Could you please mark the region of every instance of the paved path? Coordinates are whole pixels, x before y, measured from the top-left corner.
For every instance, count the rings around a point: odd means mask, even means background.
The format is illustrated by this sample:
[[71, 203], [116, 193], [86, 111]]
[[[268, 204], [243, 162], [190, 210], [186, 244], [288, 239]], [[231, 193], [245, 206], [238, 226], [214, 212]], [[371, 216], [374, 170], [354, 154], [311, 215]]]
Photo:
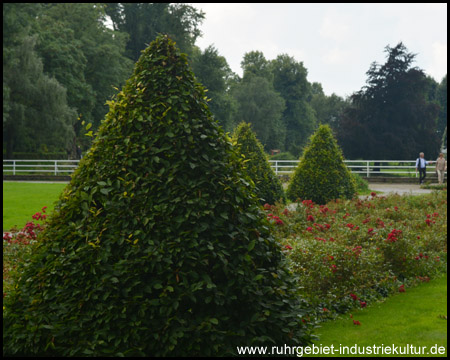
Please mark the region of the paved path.
[[412, 195], [430, 193], [434, 190], [428, 189], [421, 189], [419, 184], [403, 184], [373, 183], [369, 183], [369, 189], [382, 192], [386, 194], [391, 194], [396, 193], [400, 195], [407, 194], [414, 194]]

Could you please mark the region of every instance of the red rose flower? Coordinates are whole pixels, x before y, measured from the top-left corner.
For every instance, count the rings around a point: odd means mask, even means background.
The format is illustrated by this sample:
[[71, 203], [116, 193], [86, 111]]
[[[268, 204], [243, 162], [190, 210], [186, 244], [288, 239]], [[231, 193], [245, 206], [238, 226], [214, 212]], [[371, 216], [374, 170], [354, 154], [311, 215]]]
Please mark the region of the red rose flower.
[[353, 320], [354, 325], [361, 325], [361, 323], [359, 321], [355, 320]]

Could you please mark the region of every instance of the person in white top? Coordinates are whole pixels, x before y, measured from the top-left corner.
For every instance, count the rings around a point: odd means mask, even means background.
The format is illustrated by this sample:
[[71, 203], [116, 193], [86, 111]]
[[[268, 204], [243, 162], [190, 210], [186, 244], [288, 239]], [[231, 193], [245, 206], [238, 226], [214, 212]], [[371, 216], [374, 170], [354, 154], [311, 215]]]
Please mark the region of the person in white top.
[[423, 182], [426, 176], [426, 165], [430, 165], [434, 162], [430, 161], [426, 161], [424, 157], [424, 153], [422, 151], [419, 155], [419, 157], [416, 161], [416, 174], [418, 170], [419, 172], [419, 184], [423, 184]]
[[438, 175], [438, 180], [439, 184], [443, 184], [445, 173], [447, 170], [447, 162], [445, 158], [443, 153], [441, 153], [440, 152], [439, 157], [436, 161], [436, 171]]

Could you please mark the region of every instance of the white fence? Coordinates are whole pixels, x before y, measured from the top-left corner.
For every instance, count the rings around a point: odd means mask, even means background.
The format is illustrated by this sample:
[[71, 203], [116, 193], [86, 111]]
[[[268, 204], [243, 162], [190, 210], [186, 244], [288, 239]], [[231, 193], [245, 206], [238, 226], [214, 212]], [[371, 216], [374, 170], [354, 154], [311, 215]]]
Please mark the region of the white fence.
[[[382, 160], [344, 160], [345, 163], [352, 172], [368, 177], [376, 175], [377, 176], [388, 174], [397, 175], [407, 177], [417, 177], [416, 168], [415, 166], [416, 160], [388, 160], [390, 161]], [[289, 174], [293, 173], [299, 162], [299, 160], [269, 160], [271, 166], [277, 175], [282, 174]], [[435, 173], [435, 164], [427, 166], [427, 174], [431, 174]]]
[[26, 175], [41, 174], [64, 175], [68, 175], [72, 173], [76, 168], [78, 166], [79, 160], [3, 160], [3, 174], [8, 175]]
[[[3, 174], [15, 175], [36, 174], [68, 175], [72, 173], [78, 165], [79, 160], [3, 160]], [[417, 176], [415, 169], [415, 160], [344, 160], [346, 164], [352, 172], [361, 174], [367, 177], [388, 174], [411, 177]], [[299, 161], [300, 160], [269, 160], [270, 163], [276, 174], [292, 174]], [[427, 169], [427, 174], [434, 174], [434, 165], [429, 165]]]

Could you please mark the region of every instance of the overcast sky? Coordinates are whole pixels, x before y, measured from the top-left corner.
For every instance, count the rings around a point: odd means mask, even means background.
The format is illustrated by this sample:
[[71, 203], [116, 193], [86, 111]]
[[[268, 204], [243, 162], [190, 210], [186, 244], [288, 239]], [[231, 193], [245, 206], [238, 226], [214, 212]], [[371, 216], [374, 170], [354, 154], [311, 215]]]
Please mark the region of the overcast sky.
[[204, 35], [195, 42], [202, 49], [213, 44], [227, 61], [233, 71], [242, 75], [240, 66], [244, 53], [254, 50], [262, 51], [268, 60], [274, 59], [278, 54], [286, 53], [304, 64], [308, 71], [308, 81], [321, 83], [326, 94], [336, 93], [341, 96], [347, 96], [365, 86], [366, 72], [373, 61], [385, 63], [384, 47], [388, 45], [395, 46], [402, 40], [410, 52], [417, 54], [415, 65], [421, 68], [439, 82], [447, 72], [447, 4], [310, 4], [228, 3], [222, 4], [196, 3], [191, 5], [204, 11], [205, 19], [200, 28]]

